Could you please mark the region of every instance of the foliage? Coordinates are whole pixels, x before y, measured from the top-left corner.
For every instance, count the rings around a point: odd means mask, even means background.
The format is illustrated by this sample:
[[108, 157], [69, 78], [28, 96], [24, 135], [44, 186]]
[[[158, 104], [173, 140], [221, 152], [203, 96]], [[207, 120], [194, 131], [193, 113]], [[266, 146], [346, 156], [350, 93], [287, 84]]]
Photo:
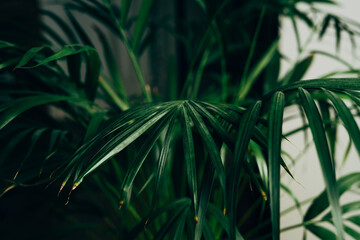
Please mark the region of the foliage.
[[[333, 20], [339, 43], [342, 30], [354, 36], [349, 23], [333, 15], [325, 15], [320, 25], [296, 7], [298, 2], [305, 2], [316, 12], [313, 2], [333, 3], [330, 1], [280, 1], [235, 3], [237, 1], [195, 1], [203, 17], [199, 28], [193, 23], [177, 22], [193, 29], [187, 33], [167, 23], [163, 25], [153, 23], [151, 16], [157, 1], [142, 1], [136, 20], [129, 15], [132, 1], [121, 0], [121, 8], [109, 1], [83, 0], [66, 3], [64, 7], [70, 25], [52, 12], [43, 10], [44, 14], [60, 27], [62, 34], [54, 31], [43, 22], [44, 41], [30, 49], [0, 40], [1, 75], [0, 140], [3, 147], [0, 155], [2, 204], [11, 204], [25, 216], [23, 222], [18, 223], [10, 218], [11, 212], [7, 212], [1, 226], [10, 230], [4, 233], [6, 238], [13, 234], [13, 225], [34, 228], [28, 238], [50, 237], [56, 239], [88, 238], [93, 239], [279, 239], [280, 232], [301, 226], [321, 238], [342, 239], [348, 236], [358, 239], [360, 234], [350, 223], [360, 226], [359, 216], [353, 213], [358, 209], [359, 201], [341, 204], [340, 197], [360, 182], [360, 175], [355, 173], [336, 179], [335, 147], [338, 122], [343, 124], [358, 152], [360, 151], [360, 131], [355, 119], [360, 101], [358, 78], [327, 78], [302, 81], [303, 76], [311, 64], [315, 51], [298, 60], [284, 77], [279, 78], [279, 63], [281, 58], [276, 37], [265, 43], [261, 39], [264, 21], [270, 15], [285, 15], [291, 19], [297, 32], [295, 17], [299, 18], [322, 37]], [[281, 171], [293, 177], [285, 157], [287, 153], [280, 145], [289, 135], [310, 130], [324, 177], [325, 190], [314, 199], [305, 213], [301, 224], [284, 229], [280, 229], [280, 190], [294, 194], [281, 183]], [[161, 29], [172, 32], [178, 42], [187, 52], [182, 64], [187, 66], [185, 75], [174, 70], [169, 73], [168, 93], [157, 94], [141, 70], [140, 59], [156, 40], [155, 33]], [[139, 85], [140, 93], [133, 96], [129, 95], [108, 40], [100, 25], [106, 28], [121, 41], [126, 50], [136, 75], [132, 81]], [[304, 126], [283, 136], [284, 111], [295, 105], [303, 109]], [[97, 46], [76, 17], [76, 12], [84, 13], [96, 22], [95, 30], [101, 46]], [[40, 231], [29, 221], [40, 203], [45, 212], [38, 215], [52, 214], [54, 221], [45, 223]], [[234, 33], [234, 22], [250, 17], [257, 24], [253, 30], [248, 30], [249, 25], [244, 24], [236, 27], [240, 34]], [[29, 205], [21, 209], [18, 202], [26, 194], [30, 195]], [[299, 55], [306, 54], [306, 47], [298, 41]], [[327, 222], [335, 227], [331, 230], [318, 223]], [[54, 200], [55, 188], [59, 188], [58, 199]], [[294, 197], [295, 207], [302, 205]], [[244, 12], [257, 13], [251, 17]], [[48, 191], [37, 190], [48, 186]], [[240, 65], [234, 66], [234, 58]], [[59, 202], [67, 202], [66, 208]]]

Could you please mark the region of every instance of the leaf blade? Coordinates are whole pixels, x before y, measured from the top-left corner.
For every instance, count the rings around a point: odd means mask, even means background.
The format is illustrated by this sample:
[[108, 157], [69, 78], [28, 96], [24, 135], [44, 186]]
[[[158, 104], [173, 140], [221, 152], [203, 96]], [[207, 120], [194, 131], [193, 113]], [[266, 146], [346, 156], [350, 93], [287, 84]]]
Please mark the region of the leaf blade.
[[281, 147], [282, 131], [283, 115], [285, 102], [285, 98], [283, 92], [277, 92], [273, 97], [271, 102], [271, 106], [269, 120], [269, 138], [268, 142], [269, 150], [268, 154], [269, 160], [269, 179], [270, 201], [272, 228], [273, 239], [280, 239], [280, 171]]
[[299, 87], [299, 95], [301, 103], [305, 111], [315, 143], [325, 183], [327, 194], [330, 204], [335, 226], [337, 231], [337, 234], [340, 239], [344, 239], [342, 217], [341, 210], [339, 202], [339, 195], [336, 182], [335, 171], [333, 167], [333, 161], [331, 157], [329, 148], [326, 137], [324, 128], [321, 117], [317, 108], [314, 101], [309, 92]]

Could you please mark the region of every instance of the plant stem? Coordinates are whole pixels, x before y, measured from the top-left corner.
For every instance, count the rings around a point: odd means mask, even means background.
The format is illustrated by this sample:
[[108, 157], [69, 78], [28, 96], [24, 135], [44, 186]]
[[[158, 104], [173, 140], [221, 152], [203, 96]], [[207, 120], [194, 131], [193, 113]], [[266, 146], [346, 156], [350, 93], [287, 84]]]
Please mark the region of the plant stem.
[[99, 82], [104, 91], [110, 96], [113, 101], [120, 109], [124, 111], [128, 109], [129, 109], [129, 105], [121, 99], [111, 87], [105, 80], [101, 75]]

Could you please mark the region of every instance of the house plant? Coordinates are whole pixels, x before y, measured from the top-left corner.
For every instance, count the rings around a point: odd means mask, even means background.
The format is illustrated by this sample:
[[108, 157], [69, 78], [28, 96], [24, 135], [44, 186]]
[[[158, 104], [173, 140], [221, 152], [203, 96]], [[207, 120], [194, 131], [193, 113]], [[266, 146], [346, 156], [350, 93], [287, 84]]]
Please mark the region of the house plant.
[[[283, 112], [290, 105], [300, 105], [304, 112], [303, 118], [308, 120], [297, 132], [310, 129], [323, 172], [325, 190], [314, 199], [303, 218], [305, 229], [321, 237], [344, 239], [345, 233], [355, 238], [360, 234], [347, 223], [359, 224], [358, 216], [354, 215], [344, 220], [341, 213], [353, 212], [359, 202], [340, 206], [339, 196], [359, 182], [359, 174], [347, 175], [337, 180], [335, 175], [334, 150], [337, 122], [342, 121], [356, 148], [360, 149], [360, 133], [353, 114], [345, 104], [344, 99], [350, 100], [357, 110], [360, 86], [357, 79], [322, 79], [299, 81], [311, 62], [311, 55], [298, 61], [284, 78], [278, 79], [278, 63], [281, 56], [277, 49], [278, 40], [273, 39], [267, 44], [259, 45], [262, 23], [270, 14], [289, 12], [289, 18], [298, 17], [311, 26], [315, 25], [308, 16], [297, 9], [294, 2], [247, 2], [240, 6], [234, 1], [196, 1], [205, 18], [205, 28], [196, 28], [189, 33], [176, 32], [192, 54], [187, 61], [184, 81], [169, 81], [169, 94], [161, 96], [145, 80], [138, 60], [151, 41], [152, 33], [150, 17], [154, 1], [142, 1], [136, 21], [127, 16], [132, 2], [123, 0], [120, 9], [108, 1], [73, 1], [64, 6], [72, 28], [52, 12], [43, 12], [63, 29], [65, 38], [45, 26], [46, 33], [52, 40], [29, 49], [5, 41], [1, 42], [2, 60], [0, 134], [3, 148], [0, 161], [4, 204], [28, 195], [31, 204], [22, 209], [15, 203], [10, 203], [25, 216], [20, 225], [10, 218], [11, 211], [2, 226], [16, 229], [40, 222], [42, 231], [32, 231], [28, 237], [111, 239], [202, 239], [255, 239], [280, 238], [280, 169], [292, 176], [288, 163], [284, 160], [285, 150], [281, 151], [281, 142], [286, 140], [282, 134]], [[87, 14], [107, 27], [122, 41], [133, 67], [141, 91], [139, 95], [129, 97], [122, 82], [122, 73], [118, 71], [114, 56], [102, 31], [96, 30], [104, 55], [103, 62], [93, 42], [73, 15], [76, 10]], [[256, 25], [250, 35], [231, 37], [232, 20], [241, 19], [242, 13], [251, 10], [256, 13]], [[325, 18], [319, 30], [322, 36], [332, 19], [335, 23], [336, 29], [351, 32], [337, 17]], [[249, 49], [246, 56], [239, 59], [242, 67], [236, 69], [233, 62], [243, 49]], [[332, 231], [317, 224], [328, 221], [335, 227]], [[41, 219], [32, 222], [35, 205]], [[236, 41], [250, 37], [251, 41], [244, 45]], [[45, 192], [36, 190], [45, 186], [49, 189]], [[49, 222], [42, 222], [46, 216], [51, 216]], [[59, 188], [58, 199], [54, 196]], [[198, 42], [194, 48], [191, 42]]]

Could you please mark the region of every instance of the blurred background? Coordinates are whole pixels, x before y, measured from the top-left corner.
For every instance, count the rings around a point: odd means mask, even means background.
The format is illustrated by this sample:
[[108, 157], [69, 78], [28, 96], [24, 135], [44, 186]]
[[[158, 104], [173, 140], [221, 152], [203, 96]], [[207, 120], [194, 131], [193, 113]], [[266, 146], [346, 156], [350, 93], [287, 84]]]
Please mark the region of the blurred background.
[[[351, 43], [353, 40], [344, 34], [338, 48], [335, 28], [329, 28], [321, 40], [303, 20], [296, 18], [299, 36], [295, 35], [293, 22], [286, 16], [278, 16], [269, 10], [262, 28], [259, 46], [263, 48], [258, 51], [264, 52], [276, 38], [280, 37], [280, 51], [283, 56], [281, 63], [280, 76], [284, 76], [299, 58], [298, 41], [307, 46], [302, 55], [313, 53], [314, 58], [311, 66], [302, 78], [307, 79], [319, 78], [333, 71], [346, 71], [350, 64], [355, 70], [360, 67], [360, 59], [359, 38], [355, 36], [354, 40], [356, 47]], [[155, 95], [158, 92], [165, 93], [165, 98], [169, 98], [172, 93], [167, 91], [170, 69], [175, 68], [178, 75], [178, 85], [183, 85], [187, 68], [186, 55], [186, 50], [167, 29], [171, 27], [181, 31], [186, 31], [182, 25], [175, 26], [179, 21], [174, 20], [179, 19], [185, 22], [192, 22], [200, 24], [203, 17], [199, 5], [192, 0], [180, 0], [174, 1], [158, 0], [154, 8], [153, 21], [154, 25], [164, 25], [163, 29], [156, 31], [156, 41], [151, 41], [151, 47], [145, 49], [140, 61], [141, 67], [145, 76]], [[47, 29], [48, 33], [55, 32], [61, 32], [57, 24], [46, 15], [39, 15], [42, 10], [49, 10], [66, 19], [66, 13], [59, 4], [72, 1], [50, 0], [1, 0], [0, 5], [0, 39], [28, 46], [35, 46], [37, 42], [41, 40], [40, 29]], [[291, 149], [291, 153], [299, 156], [299, 162], [293, 170], [296, 181], [285, 177], [284, 181], [288, 183], [301, 202], [309, 198], [323, 189], [323, 182], [321, 173], [314, 148], [303, 153], [304, 143], [302, 136], [296, 135], [291, 137], [289, 142], [284, 142], [284, 148]], [[335, 5], [331, 5], [318, 3], [313, 6], [318, 10], [315, 14], [308, 4], [299, 5], [298, 8], [307, 13], [314, 14], [315, 24], [320, 24], [325, 14], [330, 13], [353, 21], [353, 25], [360, 24], [360, 2], [356, 0], [341, 0]], [[140, 87], [131, 80], [136, 76], [126, 50], [118, 38], [114, 36], [106, 27], [102, 29], [108, 39], [119, 67], [120, 72], [122, 72], [126, 90], [131, 96], [139, 93]], [[89, 34], [90, 39], [95, 39], [94, 46], [100, 45], [93, 22], [87, 15], [75, 11], [74, 15]], [[352, 148], [345, 164], [341, 167], [340, 174], [360, 171], [359, 158], [354, 148]], [[294, 211], [281, 218], [281, 228], [301, 222], [301, 216]], [[296, 229], [282, 233], [281, 239], [301, 239], [302, 229]], [[339, 130], [344, 139], [344, 144], [339, 144], [338, 158], [342, 158], [347, 147], [348, 136], [343, 128]], [[235, 75], [243, 70], [237, 66], [244, 64], [237, 61], [235, 54], [233, 63], [228, 63], [229, 72]], [[243, 24], [250, 36], [253, 35], [257, 22], [250, 20]], [[293, 201], [284, 193], [280, 208], [285, 209], [293, 205]], [[296, 121], [286, 121], [284, 132], [290, 131], [303, 123]], [[130, 11], [130, 16], [135, 16], [138, 12], [141, 1], [135, 1]], [[16, 32], [26, 32], [26, 38], [19, 38]], [[287, 111], [288, 117], [298, 110], [294, 108]], [[313, 234], [308, 233], [308, 239], [317, 239]], [[261, 11], [255, 10], [253, 16], [258, 16]], [[344, 201], [350, 201], [350, 194]], [[240, 49], [240, 54], [248, 50]], [[341, 58], [344, 62], [338, 61], [337, 57]], [[240, 5], [251, 1], [243, 1]], [[260, 80], [257, 84], [262, 87]], [[350, 77], [349, 73], [343, 76]], [[70, 24], [70, 20], [65, 20]]]

